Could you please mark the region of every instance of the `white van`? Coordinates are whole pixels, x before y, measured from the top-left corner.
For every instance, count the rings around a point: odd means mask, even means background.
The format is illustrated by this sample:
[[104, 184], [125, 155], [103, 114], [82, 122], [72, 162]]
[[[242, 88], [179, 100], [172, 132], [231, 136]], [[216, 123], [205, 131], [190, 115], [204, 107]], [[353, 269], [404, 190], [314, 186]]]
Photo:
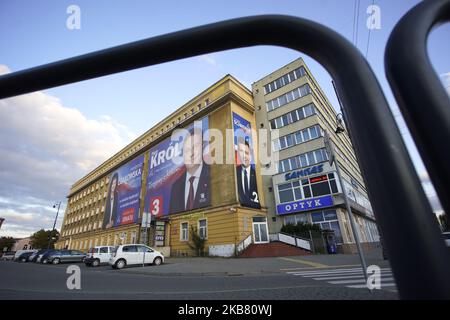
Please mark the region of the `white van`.
[[113, 268], [121, 269], [128, 265], [150, 264], [157, 265], [164, 263], [164, 257], [162, 253], [142, 244], [128, 244], [118, 246], [116, 252], [112, 254], [109, 263]]
[[87, 254], [84, 260], [85, 265], [88, 266], [98, 267], [101, 264], [105, 264], [109, 263], [109, 260], [111, 256], [115, 251], [116, 247], [112, 246], [97, 246], [89, 249]]

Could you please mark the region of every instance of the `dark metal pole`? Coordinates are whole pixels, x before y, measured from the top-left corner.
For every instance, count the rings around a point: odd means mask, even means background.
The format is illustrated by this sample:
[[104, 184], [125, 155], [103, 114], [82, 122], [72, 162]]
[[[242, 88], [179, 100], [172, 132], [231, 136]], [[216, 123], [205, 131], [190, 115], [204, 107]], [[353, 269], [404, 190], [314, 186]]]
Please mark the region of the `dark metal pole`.
[[[333, 78], [344, 106], [353, 145], [357, 155], [377, 221], [384, 237], [393, 271], [401, 297], [416, 299], [425, 298], [450, 299], [450, 259], [428, 201], [383, 92], [372, 70], [360, 51], [339, 34], [315, 22], [295, 17], [275, 15], [267, 15], [228, 20], [143, 40], [6, 75], [0, 76], [0, 99], [79, 81], [213, 52], [259, 45], [277, 45], [300, 51], [310, 56], [323, 65]], [[437, 130], [444, 142], [450, 140], [450, 132], [439, 125], [431, 128]], [[448, 186], [450, 182], [447, 178], [442, 183]], [[443, 121], [437, 117], [436, 122]]]
[[[51, 242], [52, 238], [52, 234], [55, 229], [56, 224], [60, 208], [61, 202], [61, 201], [57, 203], [57, 212], [54, 222], [52, 230], [51, 230], [49, 238], [50, 238], [49, 241], [47, 249], [50, 249]], [[52, 207], [55, 208], [56, 204]]]

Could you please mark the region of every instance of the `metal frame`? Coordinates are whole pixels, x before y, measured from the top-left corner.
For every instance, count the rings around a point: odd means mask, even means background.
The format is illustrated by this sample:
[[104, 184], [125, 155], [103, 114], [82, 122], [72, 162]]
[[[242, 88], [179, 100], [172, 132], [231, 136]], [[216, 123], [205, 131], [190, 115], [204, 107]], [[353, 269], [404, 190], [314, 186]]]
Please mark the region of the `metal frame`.
[[0, 77], [0, 99], [61, 85], [212, 52], [258, 45], [276, 45], [298, 50], [314, 58], [328, 70], [335, 82], [336, 88], [343, 103], [351, 136], [381, 232], [385, 240], [394, 274], [402, 298], [450, 298], [450, 261], [446, 259], [444, 243], [440, 237], [437, 222], [432, 220], [431, 209], [381, 88], [370, 67], [362, 55], [349, 41], [330, 29], [314, 22], [296, 17], [276, 15], [265, 15], [228, 20], [151, 38], [6, 75]]

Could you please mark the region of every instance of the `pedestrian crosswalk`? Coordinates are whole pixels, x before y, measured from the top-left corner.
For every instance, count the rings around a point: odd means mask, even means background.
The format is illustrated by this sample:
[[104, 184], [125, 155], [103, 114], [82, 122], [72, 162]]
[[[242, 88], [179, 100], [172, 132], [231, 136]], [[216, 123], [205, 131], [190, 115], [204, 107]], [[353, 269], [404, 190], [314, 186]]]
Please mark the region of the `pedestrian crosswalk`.
[[[367, 288], [367, 284], [363, 272], [362, 268], [338, 268], [334, 269], [311, 270], [305, 271], [301, 270], [297, 271], [290, 271], [286, 274], [308, 278], [319, 281], [325, 281], [330, 284], [337, 285], [343, 285], [350, 288]], [[380, 268], [380, 279], [381, 289], [386, 288], [395, 289], [396, 285], [390, 268]]]

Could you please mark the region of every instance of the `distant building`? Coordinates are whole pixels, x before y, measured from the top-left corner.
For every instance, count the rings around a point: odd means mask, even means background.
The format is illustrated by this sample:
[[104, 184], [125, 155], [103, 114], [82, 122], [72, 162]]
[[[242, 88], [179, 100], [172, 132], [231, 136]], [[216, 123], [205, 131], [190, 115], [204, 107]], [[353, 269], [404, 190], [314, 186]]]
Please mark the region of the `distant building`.
[[12, 251], [24, 250], [28, 250], [33, 249], [32, 245], [31, 244], [31, 239], [30, 237], [26, 237], [28, 238], [15, 239], [16, 241], [12, 248]]

